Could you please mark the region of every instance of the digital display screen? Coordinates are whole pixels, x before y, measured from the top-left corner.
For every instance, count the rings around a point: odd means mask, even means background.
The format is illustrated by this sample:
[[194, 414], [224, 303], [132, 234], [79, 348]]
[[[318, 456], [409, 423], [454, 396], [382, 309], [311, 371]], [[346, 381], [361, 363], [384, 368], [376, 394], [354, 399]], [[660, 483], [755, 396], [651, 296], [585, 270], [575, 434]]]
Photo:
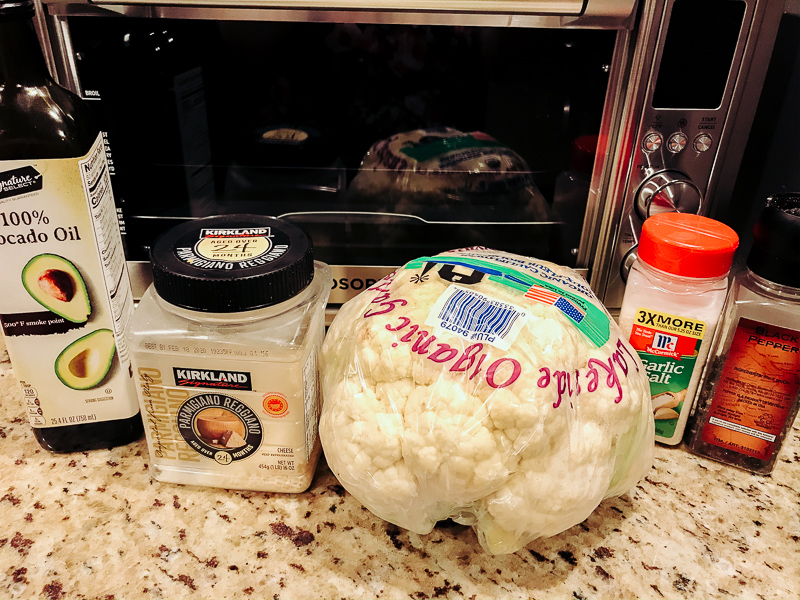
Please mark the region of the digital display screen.
[[673, 7], [656, 83], [652, 104], [654, 108], [671, 109], [714, 109], [719, 107], [722, 101], [737, 45], [747, 4], [741, 0], [676, 0]]

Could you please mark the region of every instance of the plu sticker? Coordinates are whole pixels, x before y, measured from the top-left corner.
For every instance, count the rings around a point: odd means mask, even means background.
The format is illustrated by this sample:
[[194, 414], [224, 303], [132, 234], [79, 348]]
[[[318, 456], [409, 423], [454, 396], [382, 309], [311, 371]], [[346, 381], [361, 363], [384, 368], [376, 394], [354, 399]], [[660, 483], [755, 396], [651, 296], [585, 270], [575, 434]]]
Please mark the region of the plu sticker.
[[529, 313], [522, 307], [490, 297], [477, 291], [456, 285], [451, 285], [440, 296], [432, 307], [425, 324], [431, 327], [445, 330], [471, 342], [486, 342], [506, 352], [510, 348], [528, 319]]

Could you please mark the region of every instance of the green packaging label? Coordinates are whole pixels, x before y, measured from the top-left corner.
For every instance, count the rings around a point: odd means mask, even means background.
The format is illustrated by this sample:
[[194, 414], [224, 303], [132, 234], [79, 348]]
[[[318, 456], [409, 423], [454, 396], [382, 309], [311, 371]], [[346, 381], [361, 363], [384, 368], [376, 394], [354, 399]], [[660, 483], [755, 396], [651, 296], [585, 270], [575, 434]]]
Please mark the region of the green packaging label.
[[640, 356], [648, 374], [653, 402], [656, 435], [670, 439], [675, 433], [686, 395], [696, 364], [698, 355], [707, 329], [706, 322], [695, 319], [639, 308], [636, 312], [630, 338], [631, 344]]

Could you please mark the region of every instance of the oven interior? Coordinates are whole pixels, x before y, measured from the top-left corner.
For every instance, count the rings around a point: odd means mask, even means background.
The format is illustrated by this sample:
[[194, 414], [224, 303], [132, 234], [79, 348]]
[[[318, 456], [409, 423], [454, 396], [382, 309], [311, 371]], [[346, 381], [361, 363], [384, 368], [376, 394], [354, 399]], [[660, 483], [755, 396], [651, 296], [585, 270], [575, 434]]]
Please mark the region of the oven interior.
[[[214, 20], [74, 17], [68, 19], [83, 96], [94, 102], [108, 136], [116, 200], [120, 208], [128, 260], [146, 261], [153, 238], [180, 220], [216, 214], [248, 212], [283, 217], [303, 227], [313, 237], [316, 258], [333, 265], [399, 265], [410, 259], [459, 247], [482, 245], [575, 266], [615, 43], [616, 30]], [[362, 168], [375, 143], [415, 131], [406, 143], [434, 155], [444, 132], [458, 132], [462, 152], [476, 156], [440, 170], [419, 167], [406, 171], [390, 161]], [[497, 146], [501, 159], [488, 155], [483, 139]]]

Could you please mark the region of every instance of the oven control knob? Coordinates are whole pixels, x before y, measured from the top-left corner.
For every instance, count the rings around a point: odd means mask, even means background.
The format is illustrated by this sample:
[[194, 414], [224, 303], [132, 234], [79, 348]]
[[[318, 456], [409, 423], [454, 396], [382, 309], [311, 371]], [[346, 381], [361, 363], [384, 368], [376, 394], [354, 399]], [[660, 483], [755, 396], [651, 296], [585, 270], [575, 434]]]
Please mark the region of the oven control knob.
[[622, 260], [620, 266], [620, 276], [623, 283], [627, 283], [627, 280], [634, 263], [636, 262], [637, 256], [638, 244], [628, 250]]
[[663, 142], [663, 138], [660, 133], [655, 132], [651, 132], [646, 135], [642, 141], [642, 150], [646, 153], [651, 153], [657, 151], [661, 146]]
[[713, 141], [710, 135], [705, 133], [701, 133], [694, 138], [693, 145], [695, 151], [700, 153], [705, 152], [709, 150], [711, 146]]
[[688, 138], [683, 132], [678, 132], [671, 135], [668, 141], [668, 148], [670, 152], [675, 154], [679, 153], [684, 150], [688, 142]]
[[659, 213], [666, 212], [699, 213], [702, 202], [702, 193], [686, 174], [673, 170], [662, 170], [648, 175], [637, 191], [635, 206], [637, 214], [642, 220]]

